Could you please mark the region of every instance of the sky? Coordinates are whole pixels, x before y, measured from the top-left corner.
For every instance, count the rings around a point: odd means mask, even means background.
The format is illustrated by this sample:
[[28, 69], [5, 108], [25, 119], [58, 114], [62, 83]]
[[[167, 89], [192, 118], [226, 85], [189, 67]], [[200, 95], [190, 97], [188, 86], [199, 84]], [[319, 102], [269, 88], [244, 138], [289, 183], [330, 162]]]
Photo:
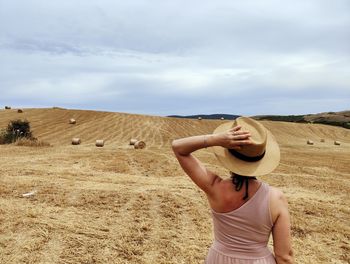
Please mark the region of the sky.
[[219, 113], [245, 115], [274, 114], [303, 114], [346, 110], [350, 109], [350, 0], [297, 0], [293, 1], [261, 0], [236, 1], [232, 0], [127, 0], [64, 0], [56, 1], [34, 0], [0, 0], [0, 105], [16, 107], [58, 107], [156, 115], [182, 115]]

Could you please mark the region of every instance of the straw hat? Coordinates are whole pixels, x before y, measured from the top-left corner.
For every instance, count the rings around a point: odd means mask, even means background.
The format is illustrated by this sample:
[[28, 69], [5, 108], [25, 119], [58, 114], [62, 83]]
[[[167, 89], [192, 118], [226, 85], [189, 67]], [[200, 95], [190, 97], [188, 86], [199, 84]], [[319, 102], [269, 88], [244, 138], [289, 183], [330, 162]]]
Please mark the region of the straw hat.
[[215, 129], [214, 134], [225, 132], [234, 127], [240, 125], [242, 131], [249, 131], [251, 135], [250, 139], [253, 143], [250, 145], [245, 145], [239, 150], [226, 149], [226, 148], [219, 146], [212, 147], [216, 156], [223, 166], [232, 172], [244, 176], [258, 176], [270, 173], [278, 166], [280, 159], [280, 152], [278, 144], [270, 131], [265, 128], [262, 124], [253, 119], [245, 117], [240, 117], [235, 120], [221, 125]]

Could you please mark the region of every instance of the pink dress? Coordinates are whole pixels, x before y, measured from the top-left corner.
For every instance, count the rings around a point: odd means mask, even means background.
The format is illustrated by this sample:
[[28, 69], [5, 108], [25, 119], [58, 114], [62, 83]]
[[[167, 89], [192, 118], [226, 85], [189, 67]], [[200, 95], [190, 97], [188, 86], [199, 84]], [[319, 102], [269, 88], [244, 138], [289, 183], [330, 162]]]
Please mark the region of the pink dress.
[[208, 252], [205, 262], [207, 264], [276, 264], [275, 258], [267, 246], [273, 224], [270, 213], [269, 204], [269, 188], [268, 184], [262, 182], [258, 190], [247, 202], [237, 209], [227, 213], [218, 213], [212, 210], [213, 223], [214, 229], [214, 241]]

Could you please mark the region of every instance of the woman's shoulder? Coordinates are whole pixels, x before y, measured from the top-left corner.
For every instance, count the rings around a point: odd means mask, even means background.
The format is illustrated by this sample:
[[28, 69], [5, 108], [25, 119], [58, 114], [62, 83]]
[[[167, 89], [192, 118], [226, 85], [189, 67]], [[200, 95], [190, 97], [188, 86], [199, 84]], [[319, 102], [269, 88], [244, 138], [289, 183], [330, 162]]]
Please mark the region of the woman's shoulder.
[[270, 209], [273, 222], [275, 222], [275, 221], [281, 212], [287, 208], [288, 204], [286, 197], [283, 192], [283, 191], [276, 187], [270, 186], [269, 187]]
[[276, 187], [269, 185], [270, 197], [274, 199], [281, 199], [285, 198], [285, 196], [282, 190]]

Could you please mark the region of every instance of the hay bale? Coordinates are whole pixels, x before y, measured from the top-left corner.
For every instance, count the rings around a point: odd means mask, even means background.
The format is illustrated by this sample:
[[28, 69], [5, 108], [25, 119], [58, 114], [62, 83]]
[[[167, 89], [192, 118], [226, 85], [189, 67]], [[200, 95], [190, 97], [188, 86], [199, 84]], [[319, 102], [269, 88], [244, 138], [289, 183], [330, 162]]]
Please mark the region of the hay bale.
[[103, 147], [104, 145], [104, 140], [96, 140], [96, 144], [95, 142], [96, 147]]
[[221, 117], [221, 120], [224, 120], [224, 117]]
[[81, 143], [81, 139], [79, 138], [73, 138], [72, 141], [72, 145], [80, 145]]
[[139, 140], [135, 139], [130, 139], [129, 145], [135, 145], [135, 143]]
[[11, 109], [11, 107], [9, 106], [5, 106], [5, 109]]
[[142, 149], [146, 147], [146, 143], [143, 141], [138, 141], [134, 144], [134, 148], [137, 149]]
[[17, 112], [19, 113], [23, 113], [23, 110], [22, 109], [18, 109]]
[[340, 141], [334, 141], [334, 145], [341, 145]]
[[321, 138], [323, 139], [320, 139], [320, 142], [325, 142], [325, 139]]
[[202, 120], [202, 117], [198, 117], [198, 120]]
[[69, 124], [76, 124], [76, 120], [72, 118], [69, 120]]
[[309, 145], [313, 145], [315, 143], [311, 140], [307, 140], [307, 144]]

